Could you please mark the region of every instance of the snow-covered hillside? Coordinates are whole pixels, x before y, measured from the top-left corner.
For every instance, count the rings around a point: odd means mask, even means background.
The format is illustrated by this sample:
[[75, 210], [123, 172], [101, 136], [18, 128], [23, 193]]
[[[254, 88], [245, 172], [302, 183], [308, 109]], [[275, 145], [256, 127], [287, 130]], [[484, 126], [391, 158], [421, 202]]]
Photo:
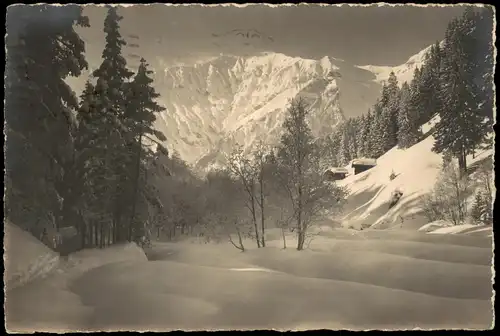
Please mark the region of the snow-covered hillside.
[[[343, 180], [339, 181], [339, 185], [346, 186], [350, 193], [343, 223], [346, 226], [358, 229], [366, 227], [385, 229], [399, 227], [416, 230], [428, 223], [419, 206], [421, 196], [430, 192], [434, 186], [442, 165], [442, 156], [431, 151], [434, 141], [433, 137], [429, 134], [424, 140], [405, 150], [395, 147], [379, 158], [375, 167], [357, 175], [352, 174]], [[491, 157], [493, 150], [487, 150], [474, 157], [468, 156], [468, 162], [469, 166]], [[402, 196], [396, 205], [389, 210], [389, 205], [393, 192], [398, 190], [402, 192]], [[434, 117], [424, 128], [429, 130], [436, 121]], [[394, 172], [396, 176], [392, 181], [389, 176]], [[437, 222], [433, 226], [439, 226]]]

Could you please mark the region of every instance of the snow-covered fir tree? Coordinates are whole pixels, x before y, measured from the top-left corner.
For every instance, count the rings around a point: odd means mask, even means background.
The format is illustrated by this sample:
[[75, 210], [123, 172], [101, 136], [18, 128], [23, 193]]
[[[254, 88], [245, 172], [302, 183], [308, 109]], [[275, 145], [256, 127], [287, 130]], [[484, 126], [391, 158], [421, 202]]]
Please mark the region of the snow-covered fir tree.
[[416, 88], [419, 91], [418, 98], [415, 102], [415, 107], [420, 113], [419, 124], [421, 125], [429, 121], [432, 116], [440, 110], [441, 106], [441, 75], [442, 51], [439, 42], [436, 42], [427, 53], [425, 59], [425, 63], [419, 73], [415, 76]]
[[472, 153], [477, 146], [483, 142], [489, 128], [485, 122], [485, 118], [479, 106], [482, 102], [480, 89], [477, 84], [477, 78], [480, 73], [476, 60], [475, 49], [478, 42], [477, 38], [473, 33], [478, 15], [469, 7], [462, 17], [451, 21], [447, 29], [443, 51], [442, 72], [442, 106], [440, 110], [440, 120], [436, 127], [434, 135], [435, 139], [433, 150], [438, 153], [448, 152], [458, 159], [460, 170], [465, 174], [467, 165], [466, 159], [467, 155]]
[[78, 201], [79, 191], [74, 183], [75, 162], [73, 153], [76, 124], [73, 111], [78, 107], [77, 97], [65, 81], [68, 76], [80, 76], [83, 70], [88, 67], [85, 57], [85, 44], [75, 31], [75, 26], [89, 26], [88, 18], [82, 15], [83, 8], [76, 5], [56, 6], [45, 4], [36, 5], [16, 5], [8, 8], [7, 19], [8, 34], [6, 36], [5, 121], [6, 144], [5, 149], [5, 175], [11, 186], [5, 192], [6, 211], [11, 220], [26, 226], [34, 225], [40, 221], [53, 222], [57, 228], [74, 219], [73, 203]]
[[399, 105], [399, 93], [398, 82], [394, 72], [391, 72], [387, 84], [383, 86], [381, 101], [382, 108], [381, 117], [379, 125], [381, 128], [381, 135], [382, 149], [384, 153], [394, 147], [397, 143], [398, 125], [397, 121]]
[[412, 93], [409, 85], [405, 82], [402, 86], [401, 89], [398, 113], [398, 144], [399, 148], [409, 148], [418, 142], [421, 137], [421, 133], [419, 129], [419, 122], [415, 107], [411, 105], [411, 97]]

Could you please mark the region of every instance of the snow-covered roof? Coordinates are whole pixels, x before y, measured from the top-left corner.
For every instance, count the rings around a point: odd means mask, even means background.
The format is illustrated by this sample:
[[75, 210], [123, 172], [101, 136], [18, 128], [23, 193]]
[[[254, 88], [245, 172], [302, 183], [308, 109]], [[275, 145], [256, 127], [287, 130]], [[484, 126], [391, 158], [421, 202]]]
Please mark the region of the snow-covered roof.
[[333, 173], [341, 173], [348, 174], [349, 172], [346, 168], [340, 167], [332, 167], [328, 168], [325, 172], [325, 173], [329, 171]]
[[377, 160], [376, 159], [364, 158], [358, 158], [360, 159], [355, 159], [351, 161], [351, 165], [369, 165], [376, 166], [377, 162]]

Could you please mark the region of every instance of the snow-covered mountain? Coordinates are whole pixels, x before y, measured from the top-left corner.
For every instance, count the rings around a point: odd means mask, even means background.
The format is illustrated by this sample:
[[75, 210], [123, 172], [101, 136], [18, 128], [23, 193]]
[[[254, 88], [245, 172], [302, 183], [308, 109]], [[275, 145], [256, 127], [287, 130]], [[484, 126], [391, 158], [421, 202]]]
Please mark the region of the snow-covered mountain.
[[[395, 71], [399, 83], [411, 80], [414, 69], [423, 63], [428, 47], [410, 58], [405, 64], [393, 67], [383, 66], [359, 66], [329, 56], [316, 60], [288, 56], [278, 53], [260, 53], [249, 56], [234, 56], [224, 55], [208, 58], [195, 64], [168, 66], [159, 56], [149, 61], [154, 72], [154, 87], [161, 96], [158, 102], [167, 108], [156, 121], [156, 128], [167, 136], [166, 146], [171, 150], [175, 150], [184, 160], [203, 169], [214, 164], [221, 164], [224, 156], [238, 143], [249, 151], [258, 140], [274, 144], [278, 139], [288, 100], [300, 96], [306, 98], [312, 106], [311, 125], [315, 135], [330, 131], [345, 118], [354, 117], [366, 112], [380, 95], [381, 83], [388, 78], [390, 71]], [[78, 95], [83, 87], [83, 77], [67, 80]]]
[[223, 56], [190, 66], [177, 66], [154, 72], [156, 89], [161, 95], [161, 102], [167, 109], [157, 121], [156, 127], [167, 135], [169, 147], [177, 151], [183, 159], [201, 168], [222, 163], [224, 154], [230, 152], [236, 143], [240, 144], [249, 151], [256, 142], [275, 143], [278, 139], [289, 99], [300, 96], [308, 100], [312, 109], [310, 121], [313, 132], [317, 135], [330, 131], [347, 116], [354, 116], [365, 112], [379, 94], [380, 84], [373, 82], [373, 73], [329, 56], [314, 60], [291, 57], [277, 53], [262, 53], [251, 57]]
[[[392, 66], [382, 66], [370, 65], [358, 66], [358, 68], [363, 69], [369, 71], [375, 75], [374, 81], [381, 84], [385, 81], [387, 81], [391, 72], [393, 70], [398, 80], [398, 84], [401, 86], [404, 82], [410, 83], [413, 78], [414, 72], [417, 67], [420, 69], [425, 62], [426, 54], [430, 51], [431, 46], [429, 46], [418, 53], [410, 57], [407, 62], [398, 66], [390, 67]], [[443, 42], [440, 43], [443, 45]]]

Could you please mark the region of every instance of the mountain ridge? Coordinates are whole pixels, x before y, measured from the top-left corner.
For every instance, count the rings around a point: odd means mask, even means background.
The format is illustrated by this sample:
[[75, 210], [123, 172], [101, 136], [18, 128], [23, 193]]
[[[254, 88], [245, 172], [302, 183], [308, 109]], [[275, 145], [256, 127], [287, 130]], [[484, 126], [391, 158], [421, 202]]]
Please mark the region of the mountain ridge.
[[168, 110], [158, 119], [157, 128], [170, 135], [169, 145], [178, 152], [182, 158], [191, 163], [195, 163], [212, 152], [227, 152], [237, 143], [241, 144], [247, 151], [258, 141], [275, 142], [284, 119], [284, 113], [288, 100], [300, 95], [309, 101], [315, 112], [311, 121], [315, 134], [330, 131], [345, 118], [338, 102], [340, 95], [337, 82], [339, 68], [331, 63], [334, 58], [324, 57], [320, 60], [310, 60], [277, 53], [261, 53], [251, 57], [242, 57], [226, 55], [190, 66], [175, 66], [156, 72], [154, 80], [158, 91], [162, 93], [160, 101]]
[[154, 80], [158, 91], [162, 93], [160, 101], [168, 108], [156, 126], [170, 136], [168, 145], [179, 153], [182, 158], [202, 170], [213, 165], [223, 165], [224, 157], [237, 142], [248, 152], [258, 140], [274, 145], [278, 139], [288, 100], [301, 96], [308, 100], [313, 111], [310, 120], [313, 133], [318, 136], [329, 132], [345, 119], [366, 112], [379, 96], [384, 74], [394, 71], [405, 80], [412, 77], [415, 66], [422, 66], [427, 47], [402, 65], [394, 67], [358, 66], [330, 56], [325, 56], [319, 59], [310, 59], [288, 56], [281, 53], [261, 52], [251, 56], [222, 55], [190, 65], [177, 65], [156, 71]]
[[[203, 169], [217, 161], [230, 152], [235, 143], [240, 143], [248, 152], [258, 140], [273, 144], [277, 142], [288, 100], [300, 96], [308, 99], [312, 109], [311, 127], [316, 136], [330, 131], [346, 118], [355, 117], [367, 111], [379, 97], [382, 83], [391, 71], [395, 71], [400, 83], [413, 77], [414, 67], [423, 65], [426, 48], [410, 58], [405, 64], [393, 67], [385, 66], [359, 66], [331, 56], [314, 59], [295, 57], [273, 52], [260, 52], [251, 56], [221, 55], [192, 64], [167, 66], [159, 56], [151, 61], [155, 89], [161, 96], [157, 101], [167, 109], [158, 116], [155, 127], [167, 136], [166, 146], [191, 165]], [[82, 86], [78, 81], [70, 80], [77, 92]]]

